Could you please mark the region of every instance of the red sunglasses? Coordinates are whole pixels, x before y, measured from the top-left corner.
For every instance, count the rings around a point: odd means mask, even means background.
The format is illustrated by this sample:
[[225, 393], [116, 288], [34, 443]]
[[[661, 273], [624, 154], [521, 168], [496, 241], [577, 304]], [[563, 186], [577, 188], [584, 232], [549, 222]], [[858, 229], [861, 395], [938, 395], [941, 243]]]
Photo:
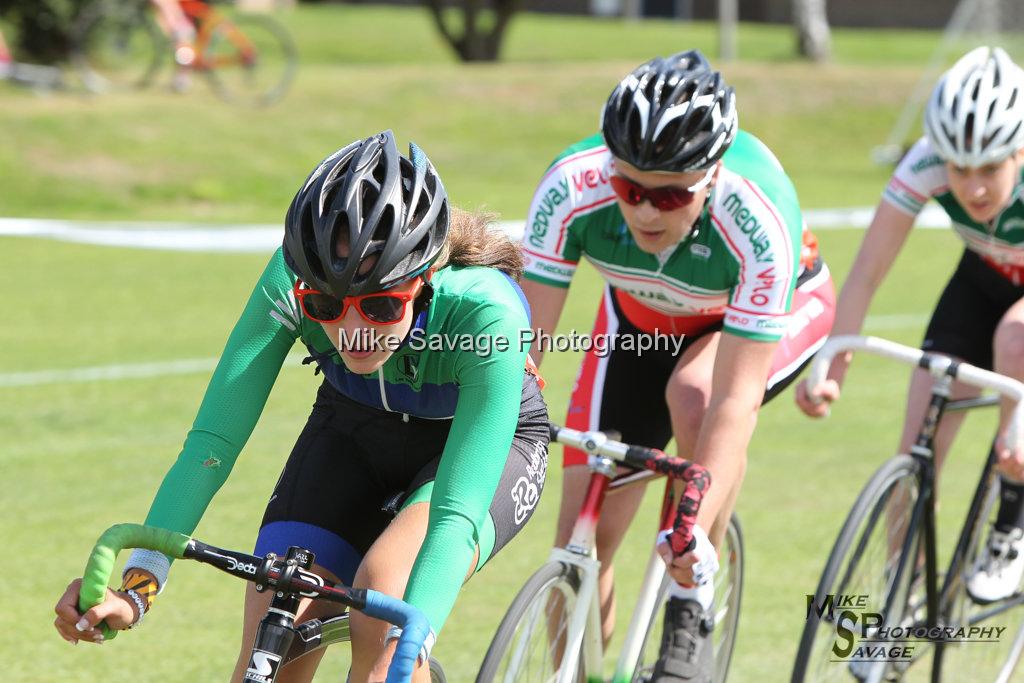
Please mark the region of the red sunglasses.
[[417, 288], [413, 291], [390, 293], [385, 292], [351, 296], [339, 299], [311, 288], [300, 280], [296, 280], [293, 291], [305, 315], [316, 322], [333, 323], [343, 318], [350, 306], [354, 306], [364, 320], [373, 324], [394, 324], [402, 320], [405, 314], [406, 304], [417, 297], [421, 288]]
[[649, 201], [654, 208], [664, 212], [672, 211], [688, 205], [694, 201], [697, 192], [704, 188], [711, 182], [716, 166], [712, 166], [700, 181], [688, 188], [682, 188], [671, 186], [652, 188], [645, 187], [621, 175], [613, 174], [610, 178], [611, 186], [618, 197], [630, 206], [637, 206], [645, 200]]

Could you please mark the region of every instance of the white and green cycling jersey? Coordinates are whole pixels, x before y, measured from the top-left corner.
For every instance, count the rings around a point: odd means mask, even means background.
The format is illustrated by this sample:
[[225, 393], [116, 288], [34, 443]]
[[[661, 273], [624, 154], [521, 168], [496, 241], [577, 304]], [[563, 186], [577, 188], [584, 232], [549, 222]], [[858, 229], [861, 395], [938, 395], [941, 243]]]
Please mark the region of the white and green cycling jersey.
[[913, 146], [899, 164], [884, 191], [883, 199], [892, 206], [909, 215], [916, 216], [930, 198], [934, 198], [949, 216], [954, 230], [968, 248], [981, 256], [987, 263], [1017, 284], [1024, 284], [1024, 174], [1020, 175], [1007, 206], [991, 222], [979, 223], [970, 217], [951, 192], [945, 162], [937, 154], [926, 137], [922, 137]]
[[581, 256], [591, 262], [611, 286], [625, 293], [644, 306], [664, 316], [721, 319], [727, 332], [762, 341], [777, 341], [786, 329], [794, 288], [801, 269], [800, 250], [803, 221], [795, 190], [775, 156], [754, 136], [741, 130], [723, 160], [723, 169], [695, 228], [682, 242], [657, 255], [640, 251], [628, 230], [609, 181], [613, 159], [599, 133], [567, 148], [550, 166], [533, 197], [523, 240], [527, 262], [525, 276], [532, 280], [559, 287], [568, 287]]

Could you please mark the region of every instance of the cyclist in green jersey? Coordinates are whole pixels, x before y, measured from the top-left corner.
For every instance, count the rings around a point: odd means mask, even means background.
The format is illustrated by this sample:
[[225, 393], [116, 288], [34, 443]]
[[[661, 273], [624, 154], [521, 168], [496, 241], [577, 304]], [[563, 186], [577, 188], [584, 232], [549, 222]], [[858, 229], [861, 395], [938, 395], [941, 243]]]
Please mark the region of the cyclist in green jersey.
[[[402, 597], [422, 610], [432, 626], [432, 637], [439, 633], [462, 584], [521, 529], [534, 511], [545, 480], [548, 417], [536, 375], [527, 369], [528, 307], [516, 280], [522, 269], [521, 251], [504, 234], [489, 230], [485, 218], [453, 210], [434, 167], [416, 145], [403, 157], [389, 131], [346, 146], [319, 164], [296, 195], [286, 216], [284, 244], [271, 258], [230, 337], [181, 454], [164, 479], [145, 523], [190, 534], [229, 473], [257, 420], [289, 349], [300, 340], [324, 375], [313, 409], [269, 500], [256, 541], [256, 554], [285, 553], [291, 544], [308, 548], [316, 554], [315, 571], [332, 579]], [[113, 629], [134, 626], [167, 580], [170, 561], [160, 553], [136, 550], [127, 563], [122, 591], [109, 591], [105, 601], [82, 616], [76, 610], [79, 580], [73, 581], [56, 607], [58, 631], [69, 641], [102, 639], [94, 626], [104, 618]], [[397, 634], [383, 623], [353, 612], [351, 681], [383, 680]], [[242, 650], [232, 680], [243, 678], [258, 622], [270, 599], [250, 586], [246, 597]], [[282, 681], [310, 681], [318, 662], [301, 659], [283, 670]], [[296, 621], [320, 615], [304, 602]], [[426, 666], [419, 666], [414, 681], [430, 680]]]
[[[871, 300], [899, 252], [925, 202], [933, 197], [946, 212], [966, 246], [959, 264], [936, 306], [921, 348], [962, 359], [974, 365], [1024, 381], [1024, 74], [1001, 49], [982, 47], [968, 53], [940, 78], [926, 108], [924, 122], [925, 134], [902, 159], [887, 186], [840, 295], [834, 333], [855, 335], [860, 329]], [[1000, 508], [990, 538], [968, 582], [968, 589], [978, 601], [994, 601], [1015, 592], [1024, 574], [1024, 448], [1000, 439], [997, 446], [1002, 476]], [[836, 357], [826, 382], [814, 388], [802, 383], [797, 392], [798, 405], [809, 415], [819, 417], [827, 413], [827, 405], [838, 397], [850, 358]], [[926, 370], [915, 370], [910, 386], [900, 452], [909, 452], [928, 404], [931, 380]], [[962, 413], [945, 415], [935, 437], [935, 455], [939, 468], [962, 419]], [[953, 398], [975, 395], [973, 388], [955, 382]], [[1005, 427], [1010, 407], [1003, 405], [1001, 425]]]
[[[698, 51], [650, 60], [620, 81], [604, 107], [601, 133], [569, 147], [549, 168], [534, 196], [522, 245], [527, 258], [524, 289], [534, 311], [535, 355], [546, 350], [545, 335], [555, 330], [577, 262], [586, 257], [608, 282], [591, 337], [597, 348], [584, 356], [565, 422], [575, 429], [618, 429], [625, 440], [663, 449], [674, 435], [679, 454], [707, 466], [713, 478], [694, 528], [698, 546], [676, 558], [664, 544], [659, 547], [675, 580], [688, 586], [673, 585], [655, 681], [710, 681], [713, 580], [721, 541], [743, 479], [747, 450], [760, 406], [789, 383], [828, 335], [834, 302], [831, 280], [804, 225], [794, 187], [773, 154], [755, 137], [738, 129], [734, 92]], [[605, 639], [611, 636], [614, 617], [612, 558], [640, 502], [643, 490], [631, 487], [608, 497], [595, 538], [602, 565], [599, 581]], [[561, 512], [556, 546], [568, 540], [589, 477], [585, 454], [566, 448]]]

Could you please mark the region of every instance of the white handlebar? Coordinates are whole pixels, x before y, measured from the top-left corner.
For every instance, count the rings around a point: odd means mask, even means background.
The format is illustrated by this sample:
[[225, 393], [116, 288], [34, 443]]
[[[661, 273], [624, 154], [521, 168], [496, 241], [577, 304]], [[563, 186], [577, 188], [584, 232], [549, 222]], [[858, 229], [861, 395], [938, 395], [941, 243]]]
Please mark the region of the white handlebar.
[[[835, 355], [848, 351], [865, 351], [919, 367], [926, 352], [883, 339], [869, 336], [841, 335], [829, 338], [816, 355], [810, 367], [808, 383], [809, 391], [819, 386], [825, 381], [828, 370]], [[955, 379], [980, 388], [992, 390], [1014, 401], [1015, 406], [1007, 432], [1007, 446], [1024, 448], [1019, 439], [1024, 433], [1024, 384], [1011, 378], [961, 362], [956, 369]], [[926, 368], [935, 376], [944, 374], [952, 362], [950, 358], [930, 353], [931, 361]]]

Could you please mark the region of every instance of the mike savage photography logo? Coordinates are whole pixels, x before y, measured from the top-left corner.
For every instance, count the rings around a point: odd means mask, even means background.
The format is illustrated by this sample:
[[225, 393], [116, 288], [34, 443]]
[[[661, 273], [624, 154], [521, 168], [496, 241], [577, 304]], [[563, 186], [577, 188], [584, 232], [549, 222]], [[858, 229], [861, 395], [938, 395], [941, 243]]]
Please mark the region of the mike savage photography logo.
[[956, 644], [987, 644], [998, 643], [1006, 627], [997, 625], [975, 626], [930, 626], [920, 623], [893, 626], [885, 623], [884, 614], [873, 611], [880, 602], [865, 594], [828, 594], [819, 602], [814, 595], [806, 595], [806, 620], [823, 620], [834, 625], [836, 636], [831, 650], [833, 662], [909, 662], [919, 655], [922, 648], [936, 642]]
[[379, 331], [375, 328], [360, 328], [350, 331], [340, 327], [336, 347], [342, 351], [388, 351], [394, 353], [406, 345], [411, 351], [420, 352], [427, 350], [438, 352], [471, 352], [483, 358], [499, 353], [514, 351], [524, 352], [532, 348], [544, 352], [592, 352], [603, 358], [616, 350], [641, 356], [649, 352], [668, 352], [678, 356], [686, 339], [683, 335], [668, 335], [656, 330], [652, 333], [630, 334], [582, 334], [573, 329], [566, 333], [554, 334], [536, 334], [534, 330], [526, 328], [518, 330], [518, 334], [511, 337], [503, 334], [427, 333], [423, 328], [413, 328], [405, 338]]

